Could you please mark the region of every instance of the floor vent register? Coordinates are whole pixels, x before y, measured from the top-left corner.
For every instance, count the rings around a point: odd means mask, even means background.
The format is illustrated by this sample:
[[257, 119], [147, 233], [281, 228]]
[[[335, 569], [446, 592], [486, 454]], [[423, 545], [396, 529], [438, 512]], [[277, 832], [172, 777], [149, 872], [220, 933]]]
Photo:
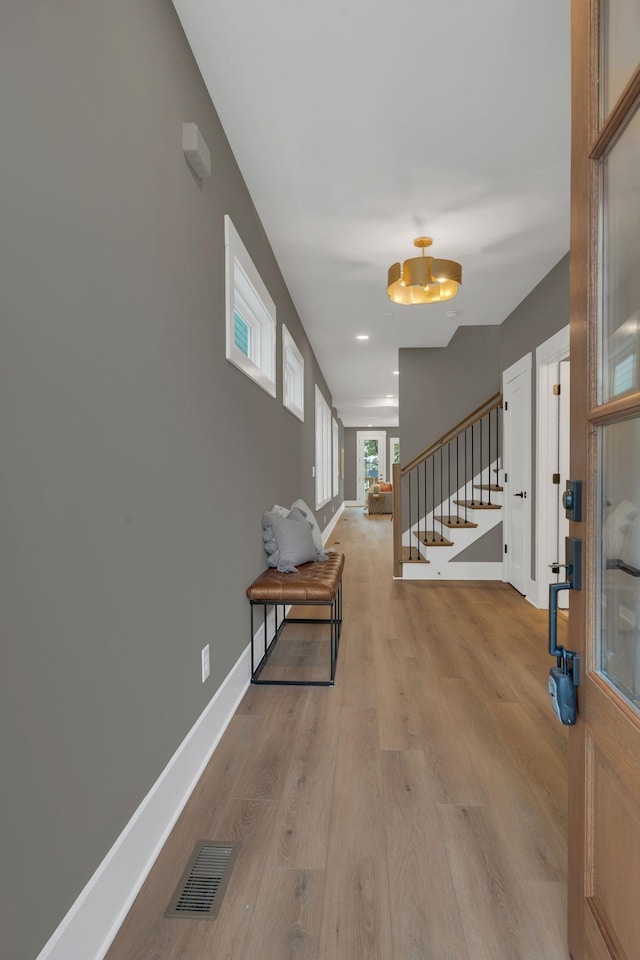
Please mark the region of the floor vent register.
[[185, 870], [165, 912], [167, 918], [197, 919], [214, 920], [218, 914], [241, 843], [233, 842], [200, 841], [192, 854]]

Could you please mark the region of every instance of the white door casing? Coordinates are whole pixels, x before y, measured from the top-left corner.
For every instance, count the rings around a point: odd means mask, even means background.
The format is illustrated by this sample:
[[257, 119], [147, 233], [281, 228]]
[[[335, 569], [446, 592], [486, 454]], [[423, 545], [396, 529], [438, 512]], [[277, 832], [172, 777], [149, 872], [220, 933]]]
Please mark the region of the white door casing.
[[398, 445], [399, 447], [399, 437], [389, 437], [389, 458], [387, 462], [388, 468], [389, 478], [387, 479], [391, 480], [392, 466], [394, 462], [394, 456], [395, 446]]
[[531, 519], [531, 380], [532, 354], [529, 353], [503, 372], [504, 478], [503, 508], [504, 512], [504, 579], [525, 596], [530, 592]]
[[[548, 589], [550, 583], [563, 578], [564, 570], [559, 576], [552, 573], [549, 565], [556, 560], [562, 561], [564, 556], [564, 538], [568, 533], [568, 525], [560, 499], [569, 475], [569, 383], [568, 379], [569, 361], [569, 326], [567, 325], [537, 348], [536, 353], [537, 388], [536, 443], [535, 556], [536, 584], [536, 605], [545, 610], [548, 606]], [[568, 605], [568, 597], [560, 594], [560, 606]], [[554, 473], [560, 473], [560, 484], [553, 484]], [[554, 392], [555, 384], [560, 386], [560, 396]]]
[[[557, 549], [556, 558], [563, 562], [565, 558], [565, 538], [569, 536], [570, 526], [562, 501], [562, 494], [566, 487], [566, 483], [570, 476], [570, 364], [568, 360], [562, 360], [559, 365], [559, 381], [560, 389], [558, 413], [558, 471], [560, 475], [560, 483], [556, 486], [557, 526]], [[563, 609], [569, 609], [569, 594], [567, 590], [558, 596], [558, 606]], [[566, 573], [562, 567], [557, 575], [559, 580], [565, 579]]]
[[379, 474], [381, 479], [386, 479], [386, 433], [377, 431], [357, 431], [357, 442], [356, 446], [357, 466], [357, 482], [356, 499], [358, 503], [364, 505], [365, 475], [364, 452], [364, 440], [378, 440]]

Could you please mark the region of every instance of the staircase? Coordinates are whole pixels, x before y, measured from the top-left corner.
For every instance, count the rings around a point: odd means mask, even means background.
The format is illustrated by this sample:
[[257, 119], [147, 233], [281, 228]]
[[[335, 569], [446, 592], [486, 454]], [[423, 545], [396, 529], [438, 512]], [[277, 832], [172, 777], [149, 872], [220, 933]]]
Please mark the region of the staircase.
[[497, 393], [404, 466], [394, 465], [393, 483], [394, 495], [394, 576], [406, 579], [495, 579], [499, 562], [460, 563], [460, 556], [501, 522], [502, 498], [502, 395]]

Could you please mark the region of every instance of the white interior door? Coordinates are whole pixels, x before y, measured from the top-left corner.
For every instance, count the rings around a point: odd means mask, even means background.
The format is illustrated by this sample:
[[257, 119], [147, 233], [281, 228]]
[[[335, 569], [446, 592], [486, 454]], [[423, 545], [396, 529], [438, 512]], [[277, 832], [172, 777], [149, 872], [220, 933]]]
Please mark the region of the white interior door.
[[531, 379], [532, 355], [528, 354], [503, 373], [504, 429], [504, 490], [505, 580], [510, 583], [525, 596], [529, 590], [531, 558]]
[[374, 431], [357, 431], [357, 489], [356, 498], [359, 503], [364, 505], [366, 501], [366, 496], [370, 482], [386, 478], [386, 433]]

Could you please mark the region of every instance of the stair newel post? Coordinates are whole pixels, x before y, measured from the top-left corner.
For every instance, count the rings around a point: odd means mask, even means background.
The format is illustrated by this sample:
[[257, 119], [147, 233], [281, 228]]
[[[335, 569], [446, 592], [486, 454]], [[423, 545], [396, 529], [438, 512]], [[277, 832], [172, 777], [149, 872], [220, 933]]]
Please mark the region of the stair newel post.
[[489, 412], [488, 417], [488, 484], [489, 490], [488, 501], [491, 505], [491, 461], [492, 463], [491, 454], [491, 412]]
[[401, 490], [402, 486], [401, 467], [399, 463], [394, 463], [392, 467], [393, 503], [393, 512], [392, 516], [393, 524], [394, 577], [402, 577], [402, 561], [403, 557], [402, 546], [402, 509]]

